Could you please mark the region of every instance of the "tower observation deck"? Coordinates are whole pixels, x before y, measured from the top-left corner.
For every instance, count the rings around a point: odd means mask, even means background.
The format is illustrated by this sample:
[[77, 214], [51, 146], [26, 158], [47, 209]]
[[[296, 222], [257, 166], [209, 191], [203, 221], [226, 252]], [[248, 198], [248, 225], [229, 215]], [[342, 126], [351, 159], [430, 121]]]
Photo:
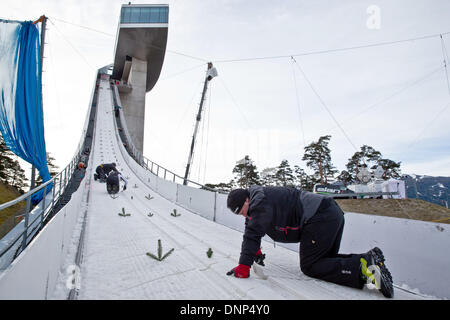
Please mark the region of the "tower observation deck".
[[138, 150], [143, 153], [144, 126], [145, 116], [145, 94], [153, 88], [159, 78], [165, 55], [167, 41], [169, 9], [168, 5], [162, 4], [124, 4], [121, 8], [120, 17], [116, 39], [114, 54], [114, 62], [111, 78], [117, 82], [124, 115], [133, 141]]

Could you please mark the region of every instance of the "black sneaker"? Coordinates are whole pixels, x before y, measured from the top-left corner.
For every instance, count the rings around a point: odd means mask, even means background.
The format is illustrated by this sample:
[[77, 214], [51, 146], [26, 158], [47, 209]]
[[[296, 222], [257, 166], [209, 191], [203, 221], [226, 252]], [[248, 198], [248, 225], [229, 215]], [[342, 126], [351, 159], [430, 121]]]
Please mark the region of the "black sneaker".
[[392, 277], [384, 262], [385, 261], [384, 256], [381, 250], [377, 247], [376, 247], [369, 251], [360, 258], [361, 264], [361, 270], [362, 276], [365, 281], [373, 283], [376, 287], [384, 296], [388, 298], [392, 298], [394, 294]]

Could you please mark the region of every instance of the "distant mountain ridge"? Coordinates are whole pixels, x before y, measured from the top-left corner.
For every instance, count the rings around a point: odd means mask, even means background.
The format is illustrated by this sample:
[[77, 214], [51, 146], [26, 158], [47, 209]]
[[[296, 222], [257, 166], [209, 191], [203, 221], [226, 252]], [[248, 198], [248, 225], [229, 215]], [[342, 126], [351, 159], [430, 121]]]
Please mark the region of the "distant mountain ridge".
[[449, 200], [450, 192], [450, 177], [446, 177], [438, 176], [439, 177], [425, 175], [405, 174], [401, 177], [401, 180], [405, 181], [405, 185], [407, 198], [424, 200], [430, 202], [446, 207], [450, 206]]

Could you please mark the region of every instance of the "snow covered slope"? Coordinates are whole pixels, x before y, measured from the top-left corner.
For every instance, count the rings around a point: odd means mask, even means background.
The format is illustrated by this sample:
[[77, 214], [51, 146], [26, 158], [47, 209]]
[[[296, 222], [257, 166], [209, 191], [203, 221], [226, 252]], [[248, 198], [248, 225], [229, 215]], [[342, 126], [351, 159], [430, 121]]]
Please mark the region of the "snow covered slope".
[[[99, 90], [98, 113], [92, 161], [87, 173], [91, 177], [98, 163], [116, 162], [119, 169], [129, 181], [127, 190], [119, 193], [119, 198], [113, 199], [106, 193], [106, 184], [93, 181], [85, 187], [90, 188], [82, 262], [81, 266], [78, 299], [305, 299], [386, 299], [376, 290], [359, 290], [340, 286], [307, 277], [299, 270], [299, 255], [295, 251], [265, 242], [262, 249], [267, 256], [264, 272], [268, 277], [267, 281], [259, 277], [252, 271], [249, 279], [240, 279], [225, 275], [227, 271], [236, 266], [238, 262], [242, 238], [242, 233], [204, 218], [178, 206], [150, 189], [128, 166], [119, 149], [113, 121], [113, 107], [108, 81], [102, 81]], [[65, 260], [56, 289], [51, 298], [56, 299], [66, 299], [68, 294], [66, 268], [73, 264], [75, 248], [71, 248]], [[158, 240], [162, 240], [163, 254], [174, 248], [173, 252], [163, 262], [152, 259], [146, 253], [158, 254]], [[423, 295], [410, 293], [396, 289], [394, 299], [425, 299]], [[170, 215], [174, 208], [181, 215], [177, 217]], [[119, 216], [123, 208], [130, 216]], [[210, 247], [213, 253], [210, 259], [206, 253]], [[150, 193], [153, 199], [146, 199]]]

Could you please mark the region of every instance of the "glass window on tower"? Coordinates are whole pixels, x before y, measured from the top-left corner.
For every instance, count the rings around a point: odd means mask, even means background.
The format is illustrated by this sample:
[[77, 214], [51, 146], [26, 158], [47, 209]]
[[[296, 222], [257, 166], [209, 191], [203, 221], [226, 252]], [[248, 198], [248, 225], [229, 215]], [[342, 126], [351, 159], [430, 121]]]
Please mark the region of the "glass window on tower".
[[160, 11], [160, 22], [163, 23], [168, 23], [168, 9], [169, 11], [168, 7], [162, 7]]
[[159, 14], [160, 8], [156, 7], [152, 7], [154, 8], [151, 8], [151, 12], [150, 19], [151, 22], [156, 23], [160, 22], [159, 18]]
[[140, 8], [136, 8], [134, 7], [129, 9], [131, 9], [131, 14], [130, 23], [139, 23], [140, 21]]
[[121, 19], [121, 23], [130, 23], [130, 18], [131, 10], [128, 10], [131, 8], [123, 8], [122, 11]]
[[168, 23], [168, 7], [123, 7], [121, 13], [121, 24], [132, 23]]
[[146, 22], [150, 22], [150, 18], [151, 8], [149, 7], [143, 7], [145, 8], [141, 8], [141, 13], [140, 18], [141, 22], [145, 23]]

